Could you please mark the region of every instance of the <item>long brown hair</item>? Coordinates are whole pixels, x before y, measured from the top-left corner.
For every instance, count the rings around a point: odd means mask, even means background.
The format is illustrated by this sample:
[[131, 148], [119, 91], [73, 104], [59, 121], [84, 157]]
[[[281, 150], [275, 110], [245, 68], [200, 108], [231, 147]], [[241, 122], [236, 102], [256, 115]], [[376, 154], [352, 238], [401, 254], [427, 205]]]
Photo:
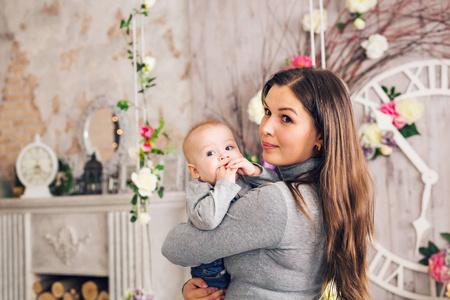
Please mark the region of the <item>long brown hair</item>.
[[264, 86], [262, 96], [263, 101], [273, 85], [288, 86], [307, 110], [314, 120], [316, 129], [323, 139], [323, 146], [318, 155], [321, 159], [319, 166], [312, 172], [295, 180], [285, 181], [298, 203], [302, 212], [313, 222], [307, 212], [308, 208], [298, 188], [300, 184], [312, 184], [317, 188], [326, 236], [326, 250], [327, 267], [323, 282], [323, 289], [330, 283], [334, 285], [339, 298], [347, 300], [360, 299], [370, 299], [366, 257], [368, 245], [372, 240], [374, 232], [374, 192], [373, 183], [367, 168], [359, 142], [351, 101], [346, 87], [343, 81], [331, 71], [311, 68], [296, 68], [276, 73]]

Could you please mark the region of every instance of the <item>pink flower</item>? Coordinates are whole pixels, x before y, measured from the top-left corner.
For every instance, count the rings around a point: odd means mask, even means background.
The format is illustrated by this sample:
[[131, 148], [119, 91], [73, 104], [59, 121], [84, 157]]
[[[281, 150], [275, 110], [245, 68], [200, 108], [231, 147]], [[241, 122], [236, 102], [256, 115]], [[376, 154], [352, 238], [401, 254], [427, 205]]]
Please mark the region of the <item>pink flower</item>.
[[154, 129], [151, 127], [147, 125], [143, 125], [140, 129], [140, 135], [143, 137], [148, 139], [152, 138], [152, 136]]
[[450, 281], [450, 269], [445, 264], [445, 251], [441, 251], [431, 256], [428, 261], [429, 264], [428, 271], [431, 275], [434, 280], [438, 282], [446, 282]]
[[310, 57], [306, 56], [295, 56], [290, 59], [290, 62], [286, 69], [301, 68], [310, 67], [312, 66], [312, 62]]
[[398, 129], [400, 129], [404, 127], [406, 125], [407, 121], [401, 116], [399, 115], [395, 117], [393, 121], [394, 126]]
[[152, 149], [152, 147], [148, 140], [144, 142], [141, 146], [141, 150], [144, 152], [150, 152]]
[[385, 114], [387, 114], [393, 117], [394, 118], [398, 116], [398, 114], [395, 110], [395, 103], [394, 101], [390, 101], [390, 102], [384, 104], [380, 107], [380, 111]]

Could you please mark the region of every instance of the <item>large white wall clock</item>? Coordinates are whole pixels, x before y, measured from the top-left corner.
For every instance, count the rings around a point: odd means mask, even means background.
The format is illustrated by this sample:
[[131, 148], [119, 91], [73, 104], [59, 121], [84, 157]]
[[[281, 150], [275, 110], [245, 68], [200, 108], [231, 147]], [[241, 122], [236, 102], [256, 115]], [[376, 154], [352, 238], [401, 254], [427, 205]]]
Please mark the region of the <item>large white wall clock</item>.
[[[363, 105], [366, 112], [372, 111], [376, 118], [378, 124], [381, 129], [394, 131], [394, 138], [399, 148], [411, 163], [410, 172], [418, 172], [417, 176], [423, 183], [421, 194], [420, 213], [417, 218], [405, 227], [414, 231], [415, 242], [411, 244], [411, 251], [415, 251], [417, 256], [419, 246], [426, 246], [427, 242], [424, 238], [424, 234], [431, 228], [432, 222], [427, 219], [427, 210], [430, 206], [432, 189], [439, 179], [439, 174], [426, 163], [430, 156], [421, 157], [410, 144], [392, 124], [392, 118], [378, 110], [379, 106], [390, 101], [389, 97], [383, 91], [382, 86], [397, 85], [403, 86], [399, 91], [403, 94], [396, 99], [407, 98], [413, 98], [426, 100], [431, 96], [450, 96], [449, 81], [449, 72], [450, 60], [426, 60], [405, 64], [382, 73], [375, 77], [359, 91], [352, 96], [352, 101]], [[442, 299], [442, 290], [438, 290], [436, 284], [427, 272], [427, 267], [419, 264], [415, 261], [410, 261], [394, 253], [375, 240], [375, 253], [369, 263], [370, 280], [375, 284], [393, 294], [408, 299], [423, 300]], [[415, 279], [428, 286], [425, 293], [405, 288], [408, 284], [406, 277]], [[395, 227], [390, 230], [401, 230]], [[423, 101], [426, 110], [427, 103]]]
[[57, 156], [51, 148], [40, 141], [39, 135], [36, 135], [35, 141], [25, 146], [21, 151], [16, 161], [16, 170], [18, 178], [25, 187], [25, 191], [21, 198], [45, 198], [53, 196], [50, 194], [49, 187], [50, 183], [54, 180], [58, 169], [58, 163]]

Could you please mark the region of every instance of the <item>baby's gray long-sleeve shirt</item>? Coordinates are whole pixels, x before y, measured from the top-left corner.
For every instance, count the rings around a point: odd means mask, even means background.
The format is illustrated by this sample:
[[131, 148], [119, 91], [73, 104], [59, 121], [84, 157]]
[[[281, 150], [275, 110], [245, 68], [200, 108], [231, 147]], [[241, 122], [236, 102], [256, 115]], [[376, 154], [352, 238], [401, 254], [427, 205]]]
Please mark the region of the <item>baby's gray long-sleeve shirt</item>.
[[[198, 230], [191, 224], [183, 223], [176, 226], [168, 235], [162, 247], [162, 254], [172, 262], [184, 266], [193, 266], [203, 263], [208, 263], [219, 258], [224, 258], [225, 266], [232, 278], [226, 294], [226, 300], [263, 299], [271, 300], [296, 299], [319, 299], [326, 263], [324, 252], [325, 234], [323, 227], [318, 196], [314, 188], [308, 185], [300, 185], [299, 189], [309, 209], [314, 225], [302, 213], [289, 189], [284, 182], [268, 183], [252, 190], [230, 205], [227, 215], [216, 229], [207, 231]], [[319, 160], [312, 159], [297, 165], [279, 168], [284, 179], [292, 179], [305, 172], [312, 171], [317, 165]]]
[[196, 228], [203, 230], [211, 230], [215, 228], [221, 223], [227, 212], [232, 201], [244, 195], [254, 187], [258, 186], [265, 182], [278, 180], [276, 173], [271, 170], [265, 169], [260, 166], [263, 172], [258, 176], [237, 176], [236, 184], [224, 179], [218, 180], [214, 186], [206, 182], [196, 180], [189, 182], [186, 191], [186, 209], [188, 218]]

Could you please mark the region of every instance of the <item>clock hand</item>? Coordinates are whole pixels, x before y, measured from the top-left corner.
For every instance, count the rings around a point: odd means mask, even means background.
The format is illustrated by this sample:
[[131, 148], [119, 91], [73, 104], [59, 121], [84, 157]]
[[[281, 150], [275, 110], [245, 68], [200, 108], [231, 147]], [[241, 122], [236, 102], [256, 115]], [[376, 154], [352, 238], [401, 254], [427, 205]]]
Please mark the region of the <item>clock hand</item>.
[[412, 222], [416, 232], [416, 253], [417, 253], [422, 236], [427, 229], [431, 226], [427, 220], [425, 214], [430, 201], [431, 193], [431, 187], [437, 182], [438, 178], [437, 172], [429, 168], [417, 153], [393, 124], [393, 120], [392, 117], [381, 112], [377, 103], [362, 98], [358, 98], [354, 101], [366, 105], [373, 109], [379, 128], [383, 130], [388, 130], [393, 132], [395, 142], [396, 140], [397, 145], [404, 153], [415, 167], [418, 169], [421, 174], [421, 179], [425, 185], [422, 197], [421, 213], [418, 219]]

